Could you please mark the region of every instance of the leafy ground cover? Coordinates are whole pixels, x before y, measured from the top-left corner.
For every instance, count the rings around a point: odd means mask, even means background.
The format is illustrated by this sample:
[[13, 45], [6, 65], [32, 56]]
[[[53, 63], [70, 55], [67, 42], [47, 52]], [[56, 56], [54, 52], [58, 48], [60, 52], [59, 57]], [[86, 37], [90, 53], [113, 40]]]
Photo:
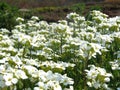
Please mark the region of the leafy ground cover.
[[[75, 12], [71, 13], [66, 16], [66, 20], [60, 20], [55, 23], [49, 23], [46, 21], [41, 21], [37, 16], [32, 16], [30, 20], [25, 21], [23, 18], [19, 17], [16, 19], [19, 24], [17, 25], [9, 32], [9, 30], [2, 28], [0, 30], [0, 88], [2, 90], [84, 90], [119, 90], [120, 88], [120, 30], [120, 16], [110, 18], [105, 14], [99, 11], [93, 11], [90, 12], [87, 19], [83, 16], [81, 16]], [[9, 33], [12, 33], [11, 36]]]

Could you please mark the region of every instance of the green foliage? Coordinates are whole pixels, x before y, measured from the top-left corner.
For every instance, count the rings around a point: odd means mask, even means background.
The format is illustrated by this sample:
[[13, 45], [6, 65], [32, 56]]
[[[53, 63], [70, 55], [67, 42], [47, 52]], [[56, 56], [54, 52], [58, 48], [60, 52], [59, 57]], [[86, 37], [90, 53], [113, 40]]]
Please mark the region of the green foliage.
[[18, 14], [18, 9], [9, 5], [5, 3], [0, 3], [0, 28], [6, 28], [10, 30], [16, 25], [16, 18]]
[[19, 11], [20, 14], [18, 15], [21, 17], [28, 20], [29, 18], [30, 20], [31, 16], [33, 16], [33, 12], [31, 11]]
[[58, 9], [58, 7], [42, 7], [34, 9], [35, 11], [40, 12], [50, 12]]
[[82, 14], [84, 12], [86, 5], [85, 7], [85, 3], [80, 3], [73, 5], [71, 8], [71, 10], [78, 13], [78, 14]]
[[99, 5], [93, 5], [95, 6], [91, 6], [90, 11], [94, 10], [98, 10], [101, 11], [102, 9], [103, 8]]

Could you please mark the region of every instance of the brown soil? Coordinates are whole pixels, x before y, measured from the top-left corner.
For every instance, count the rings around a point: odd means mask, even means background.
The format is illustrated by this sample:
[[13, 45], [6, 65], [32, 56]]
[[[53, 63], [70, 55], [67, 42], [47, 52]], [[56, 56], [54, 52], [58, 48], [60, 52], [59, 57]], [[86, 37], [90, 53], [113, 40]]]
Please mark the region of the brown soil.
[[100, 5], [103, 9], [102, 10], [103, 12], [111, 17], [118, 16], [120, 16], [120, 3], [118, 2], [104, 2], [98, 3], [94, 2], [90, 4], [88, 3], [86, 6], [90, 7], [94, 5]]

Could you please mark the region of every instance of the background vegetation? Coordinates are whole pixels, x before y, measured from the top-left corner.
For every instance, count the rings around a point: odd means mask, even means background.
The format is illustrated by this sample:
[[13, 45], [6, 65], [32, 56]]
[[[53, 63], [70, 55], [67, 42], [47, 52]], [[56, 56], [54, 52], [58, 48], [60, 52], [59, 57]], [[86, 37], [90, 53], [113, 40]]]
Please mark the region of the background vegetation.
[[13, 27], [18, 23], [16, 23], [16, 19], [18, 15], [18, 9], [5, 3], [0, 3], [0, 28], [6, 28], [10, 30], [14, 28]]
[[[0, 27], [2, 28], [6, 28], [10, 30], [18, 23], [15, 20], [17, 16], [22, 17], [26, 19], [30, 19], [33, 16], [37, 16], [42, 20], [44, 20], [50, 22], [57, 22], [59, 20], [65, 19], [66, 15], [71, 12], [75, 12], [81, 15], [85, 15], [86, 17], [87, 18], [89, 11], [94, 10], [99, 10], [107, 14], [111, 17], [112, 16], [120, 15], [120, 4], [118, 3], [110, 4], [112, 3], [99, 2], [99, 0], [94, 0], [94, 3], [93, 0], [57, 0], [57, 3], [56, 0], [49, 1], [47, 0], [42, 1], [40, 0], [29, 0], [29, 3], [28, 0], [17, 0], [17, 3], [16, 0], [0, 0]], [[101, 0], [103, 1], [105, 0]]]

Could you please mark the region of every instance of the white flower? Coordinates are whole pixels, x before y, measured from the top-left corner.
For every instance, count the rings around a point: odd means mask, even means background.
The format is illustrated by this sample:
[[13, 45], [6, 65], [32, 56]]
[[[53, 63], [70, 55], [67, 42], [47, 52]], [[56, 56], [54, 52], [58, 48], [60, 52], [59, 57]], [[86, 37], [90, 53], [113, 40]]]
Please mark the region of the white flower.
[[66, 85], [70, 85], [74, 84], [74, 82], [70, 77], [69, 79], [66, 75], [66, 73], [63, 78], [63, 84]]
[[97, 76], [99, 72], [97, 72], [94, 66], [89, 66], [91, 67], [90, 70], [91, 71], [85, 70], [87, 72], [87, 76], [85, 76], [89, 79], [95, 79]]
[[20, 22], [24, 21], [24, 19], [20, 17], [19, 17], [15, 20]]
[[15, 75], [18, 79], [27, 79], [28, 78], [26, 74], [23, 70], [16, 70]]
[[39, 79], [43, 81], [44, 82], [46, 82], [47, 81], [46, 72], [42, 71], [44, 70], [39, 70], [39, 74], [38, 72], [39, 76]]
[[19, 81], [18, 80], [17, 78], [13, 78], [12, 81], [13, 84], [15, 84]]
[[106, 70], [103, 68], [98, 67], [97, 69], [100, 75], [106, 75]]
[[95, 81], [93, 85], [94, 88], [95, 86], [95, 90], [96, 89], [100, 88], [101, 85], [100, 85], [99, 81]]
[[45, 87], [44, 86], [44, 83], [42, 82], [38, 82], [37, 85], [41, 88]]
[[32, 16], [31, 19], [35, 20], [39, 20], [40, 19], [36, 16]]
[[88, 81], [87, 84], [89, 87], [92, 87], [92, 83]]
[[12, 73], [8, 73], [3, 76], [3, 77], [5, 81], [6, 86], [11, 86], [12, 85], [12, 81], [11, 83], [13, 76], [13, 74]]
[[38, 87], [34, 87], [34, 90], [43, 90], [45, 89], [41, 89]]
[[11, 73], [6, 73], [3, 77], [5, 81], [5, 85], [7, 86], [11, 86], [12, 84], [16, 84], [18, 81], [18, 79], [13, 77], [13, 74]]
[[119, 60], [115, 60], [112, 62], [110, 62], [112, 69], [113, 70], [120, 70], [120, 64]]
[[68, 19], [74, 19], [80, 15], [74, 12], [71, 13], [66, 16]]
[[108, 77], [104, 79], [105, 82], [109, 82], [110, 81], [110, 77], [109, 79]]
[[55, 89], [53, 90], [62, 90], [62, 88], [58, 82], [56, 82], [53, 88]]
[[120, 90], [120, 87], [118, 87], [117, 90]]
[[[64, 70], [68, 67], [74, 67], [76, 65], [71, 63], [60, 62], [60, 61], [56, 63], [57, 62], [49, 61], [44, 61], [46, 62], [42, 62], [41, 61], [40, 66], [47, 67], [51, 67], [53, 69], [54, 68], [58, 68]], [[34, 59], [34, 61], [35, 61], [35, 60]]]
[[13, 61], [18, 65], [19, 65], [23, 64], [21, 59], [17, 56], [13, 57], [11, 57], [12, 61]]
[[29, 65], [25, 65], [24, 68], [27, 70], [28, 74], [35, 78], [38, 77], [38, 69], [34, 67]]

